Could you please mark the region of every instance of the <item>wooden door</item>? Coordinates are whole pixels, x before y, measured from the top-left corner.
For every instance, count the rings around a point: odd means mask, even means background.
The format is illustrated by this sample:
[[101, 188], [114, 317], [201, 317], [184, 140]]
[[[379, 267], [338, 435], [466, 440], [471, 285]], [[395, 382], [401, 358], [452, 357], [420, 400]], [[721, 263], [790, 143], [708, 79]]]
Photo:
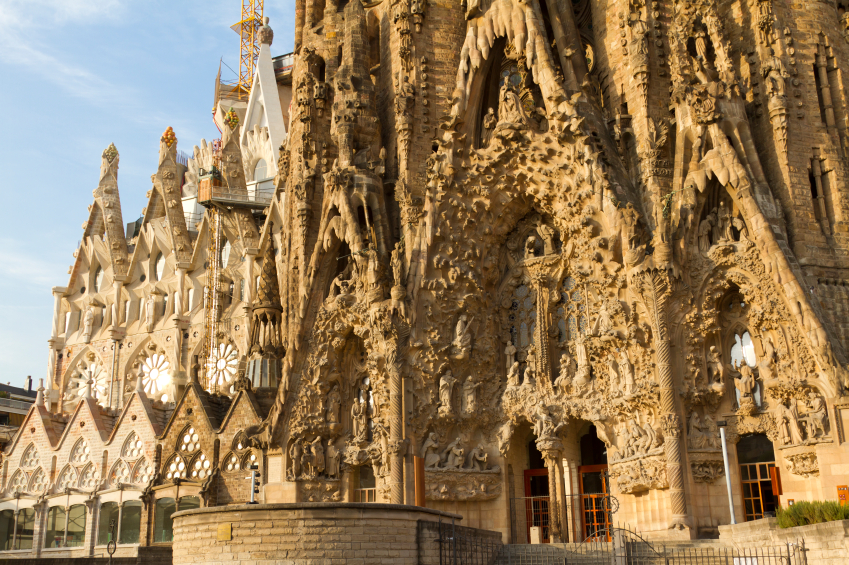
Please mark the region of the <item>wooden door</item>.
[[541, 542], [550, 543], [549, 524], [549, 508], [550, 498], [549, 493], [548, 470], [544, 469], [532, 469], [524, 471], [525, 491], [525, 513], [527, 525], [527, 538], [530, 542], [530, 528], [534, 526], [541, 527]]
[[597, 532], [608, 531], [603, 535], [609, 540], [610, 517], [606, 498], [609, 494], [607, 482], [607, 464], [585, 465], [578, 468], [580, 478], [579, 483], [581, 495], [581, 517], [584, 539], [596, 539]]

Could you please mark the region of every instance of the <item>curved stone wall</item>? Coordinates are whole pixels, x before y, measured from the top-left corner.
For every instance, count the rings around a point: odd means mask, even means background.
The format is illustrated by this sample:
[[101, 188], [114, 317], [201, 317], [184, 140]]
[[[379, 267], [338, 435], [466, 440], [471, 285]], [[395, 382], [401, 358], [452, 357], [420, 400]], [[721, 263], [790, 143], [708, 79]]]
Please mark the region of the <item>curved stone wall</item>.
[[[413, 506], [384, 504], [342, 503], [293, 503], [287, 504], [245, 505], [205, 508], [183, 511], [174, 514], [173, 564], [218, 563], [259, 565], [263, 563], [322, 564], [340, 563], [399, 564], [439, 563], [438, 523], [461, 519], [459, 515]], [[498, 534], [463, 527], [487, 537]]]

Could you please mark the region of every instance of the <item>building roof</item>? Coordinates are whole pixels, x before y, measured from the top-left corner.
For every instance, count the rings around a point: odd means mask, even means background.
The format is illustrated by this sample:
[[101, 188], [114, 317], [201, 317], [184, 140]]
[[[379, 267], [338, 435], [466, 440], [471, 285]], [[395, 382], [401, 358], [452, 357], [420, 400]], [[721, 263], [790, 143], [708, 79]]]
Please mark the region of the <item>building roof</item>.
[[23, 396], [32, 398], [34, 400], [37, 395], [37, 390], [28, 390], [24, 388], [12, 386], [8, 384], [0, 384], [0, 392], [7, 392], [11, 395]]

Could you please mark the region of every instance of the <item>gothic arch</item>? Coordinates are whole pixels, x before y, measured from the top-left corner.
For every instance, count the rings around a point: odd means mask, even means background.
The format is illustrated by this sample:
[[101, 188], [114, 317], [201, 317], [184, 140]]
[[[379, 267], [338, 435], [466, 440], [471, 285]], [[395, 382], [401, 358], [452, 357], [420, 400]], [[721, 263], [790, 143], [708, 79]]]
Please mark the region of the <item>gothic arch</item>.
[[82, 398], [85, 392], [87, 380], [93, 380], [92, 395], [100, 405], [106, 405], [110, 374], [107, 369], [108, 365], [104, 362], [94, 348], [87, 346], [80, 351], [71, 359], [63, 376], [62, 397], [64, 402], [72, 404]]
[[77, 471], [70, 465], [66, 465], [57, 476], [58, 477], [54, 486], [54, 492], [62, 492], [67, 488], [75, 486], [78, 481]]

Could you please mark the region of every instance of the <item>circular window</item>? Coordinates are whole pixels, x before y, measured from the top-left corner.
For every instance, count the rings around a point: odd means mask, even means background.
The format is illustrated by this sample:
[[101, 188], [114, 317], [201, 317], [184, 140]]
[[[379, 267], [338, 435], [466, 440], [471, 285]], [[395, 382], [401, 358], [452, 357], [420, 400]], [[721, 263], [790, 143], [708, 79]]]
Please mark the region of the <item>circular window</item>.
[[86, 287], [84, 286], [83, 285], [80, 289], [80, 294], [84, 294], [86, 291]]
[[139, 277], [140, 282], [144, 282], [146, 280], [146, 276], [143, 274]]

